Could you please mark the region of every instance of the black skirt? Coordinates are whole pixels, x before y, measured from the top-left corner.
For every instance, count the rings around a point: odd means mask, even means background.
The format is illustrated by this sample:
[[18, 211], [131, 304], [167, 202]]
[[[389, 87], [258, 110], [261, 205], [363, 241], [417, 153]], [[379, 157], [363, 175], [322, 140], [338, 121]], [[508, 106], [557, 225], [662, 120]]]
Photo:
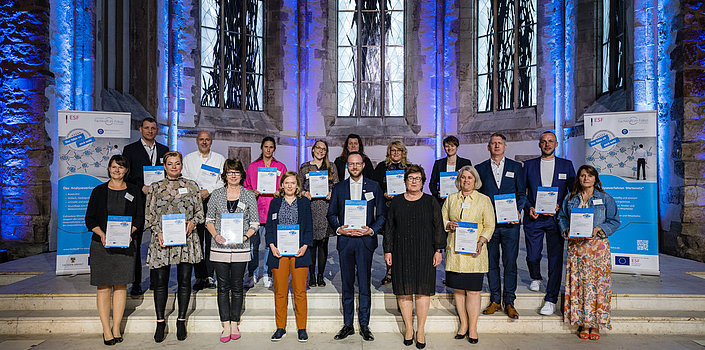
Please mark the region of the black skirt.
[[134, 254], [133, 241], [130, 248], [103, 248], [102, 243], [91, 239], [89, 263], [90, 269], [90, 284], [94, 286], [106, 286], [127, 284], [133, 282], [134, 278]]
[[450, 271], [446, 271], [446, 286], [453, 289], [460, 289], [468, 291], [482, 291], [483, 279], [485, 273], [459, 273]]

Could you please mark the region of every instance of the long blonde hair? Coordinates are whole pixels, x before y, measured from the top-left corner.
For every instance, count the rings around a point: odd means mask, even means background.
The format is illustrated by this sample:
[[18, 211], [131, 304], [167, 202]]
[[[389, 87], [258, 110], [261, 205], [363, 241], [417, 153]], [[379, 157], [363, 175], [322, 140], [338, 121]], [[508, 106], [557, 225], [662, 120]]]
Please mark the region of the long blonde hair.
[[404, 144], [401, 141], [397, 140], [398, 141], [394, 141], [388, 145], [386, 154], [386, 158], [385, 162], [387, 166], [393, 163], [391, 159], [391, 153], [392, 147], [400, 148], [402, 152], [402, 156], [401, 161], [402, 167], [406, 168], [408, 162], [407, 157], [408, 151]]

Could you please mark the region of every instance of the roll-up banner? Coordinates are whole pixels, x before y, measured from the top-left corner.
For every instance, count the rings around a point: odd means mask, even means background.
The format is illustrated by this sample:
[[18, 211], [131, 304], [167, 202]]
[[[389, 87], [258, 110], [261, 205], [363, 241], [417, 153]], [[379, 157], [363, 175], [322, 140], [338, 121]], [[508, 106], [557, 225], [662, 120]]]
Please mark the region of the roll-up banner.
[[131, 113], [79, 111], [58, 111], [58, 166], [59, 176], [58, 185], [57, 252], [56, 275], [89, 273], [89, 250], [92, 233], [85, 225], [85, 214], [89, 198], [94, 187], [108, 180], [108, 163], [112, 155], [119, 154], [125, 145], [129, 142], [131, 117]]
[[652, 274], [659, 275], [658, 236], [658, 212], [657, 119], [655, 111], [640, 111], [591, 114], [584, 114], [584, 124], [586, 148], [586, 163], [595, 167], [599, 174], [603, 189], [615, 199], [621, 223], [620, 228], [609, 237], [613, 272]]

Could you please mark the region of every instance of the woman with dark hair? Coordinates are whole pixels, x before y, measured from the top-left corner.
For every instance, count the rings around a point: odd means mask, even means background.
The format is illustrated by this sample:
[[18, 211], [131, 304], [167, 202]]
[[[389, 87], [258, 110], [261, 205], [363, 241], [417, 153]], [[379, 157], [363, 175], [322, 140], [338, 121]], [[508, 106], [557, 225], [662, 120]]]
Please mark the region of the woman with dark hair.
[[[250, 252], [251, 237], [256, 234], [260, 224], [256, 198], [253, 192], [244, 188], [242, 184], [245, 180], [246, 175], [244, 167], [239, 160], [227, 159], [224, 163], [221, 177], [226, 186], [214, 190], [210, 198], [206, 220], [206, 227], [212, 238], [210, 249], [210, 259], [213, 264], [217, 279], [217, 302], [223, 329], [220, 336], [220, 341], [225, 342], [241, 338], [239, 326], [243, 303], [243, 279], [246, 266], [251, 259]], [[222, 234], [222, 216], [229, 213], [242, 213], [242, 244], [228, 244]]]
[[[578, 168], [576, 180], [570, 195], [564, 199], [559, 214], [559, 227], [565, 238], [569, 237], [567, 253], [565, 292], [564, 321], [578, 327], [578, 334], [581, 339], [599, 340], [600, 336], [599, 330], [601, 326], [610, 329], [611, 275], [611, 257], [608, 237], [620, 227], [620, 221], [615, 200], [603, 190], [597, 170], [588, 164]], [[569, 238], [571, 211], [576, 208], [593, 208], [593, 223], [592, 238]]]
[[[329, 237], [336, 234], [328, 222], [326, 216], [328, 209], [330, 197], [333, 185], [339, 181], [337, 170], [335, 166], [331, 166], [328, 156], [329, 151], [327, 142], [324, 140], [317, 140], [312, 147], [312, 160], [301, 165], [298, 174], [298, 179], [302, 184], [303, 195], [311, 201], [311, 207], [313, 218], [313, 244], [310, 248], [311, 253], [312, 263], [309, 268], [309, 287], [317, 286], [322, 287], [326, 285], [324, 278], [324, 274], [326, 263], [328, 256], [328, 245]], [[312, 198], [310, 182], [310, 171], [326, 171], [328, 174], [328, 192], [324, 198]], [[316, 264], [318, 267], [318, 272], [316, 275]]]
[[[251, 259], [248, 266], [248, 282], [245, 287], [249, 288], [256, 284], [258, 279], [259, 259], [259, 248], [261, 240], [265, 233], [265, 226], [269, 205], [275, 194], [265, 194], [261, 193], [257, 190], [258, 178], [258, 173], [261, 168], [269, 167], [276, 168], [277, 172], [276, 181], [276, 190], [278, 190], [281, 177], [287, 170], [286, 166], [274, 158], [274, 153], [276, 149], [276, 144], [273, 137], [269, 136], [263, 138], [261, 145], [261, 154], [257, 159], [248, 166], [245, 181], [243, 185], [246, 189], [252, 190], [257, 197], [258, 213], [261, 221], [258, 232], [251, 239]], [[269, 247], [265, 245], [265, 253], [264, 270], [262, 274], [263, 284], [266, 289], [272, 287], [271, 273], [267, 264], [266, 257], [269, 252]]]
[[383, 242], [385, 263], [392, 268], [394, 279], [392, 284], [402, 315], [405, 326], [404, 344], [408, 346], [412, 344], [414, 335], [413, 324], [413, 307], [415, 301], [417, 320], [416, 344], [418, 349], [425, 348], [425, 325], [430, 303], [430, 296], [435, 294], [436, 268], [442, 261], [442, 250], [446, 245], [446, 235], [443, 229], [443, 220], [440, 207], [435, 199], [422, 191], [426, 177], [424, 169], [417, 165], [409, 165], [406, 169], [404, 177], [407, 191], [402, 195], [395, 196], [391, 201], [391, 205], [387, 212]]
[[[164, 156], [164, 165], [166, 178], [150, 185], [147, 196], [145, 215], [145, 228], [151, 230], [152, 236], [147, 257], [157, 319], [157, 326], [154, 336], [155, 342], [162, 342], [166, 336], [165, 312], [167, 300], [170, 269], [172, 264], [176, 264], [177, 270], [177, 291], [178, 315], [176, 324], [178, 340], [185, 340], [187, 336], [186, 325], [186, 316], [191, 293], [191, 281], [193, 264], [200, 262], [202, 258], [202, 252], [200, 240], [197, 234], [191, 234], [197, 224], [204, 223], [204, 215], [199, 186], [195, 181], [186, 179], [181, 176], [182, 166], [182, 155], [177, 152], [167, 152]], [[162, 217], [169, 214], [184, 214], [186, 222], [186, 243], [182, 245], [165, 246], [162, 225]]]
[[[94, 188], [90, 197], [85, 216], [85, 224], [93, 233], [90, 246], [90, 284], [97, 287], [97, 306], [103, 331], [104, 345], [113, 345], [123, 340], [120, 328], [126, 302], [126, 285], [134, 280], [134, 245], [140, 243], [130, 237], [130, 248], [106, 247], [106, 237], [108, 216], [126, 216], [131, 217], [131, 229], [130, 233], [141, 232], [144, 221], [141, 187], [125, 182], [130, 167], [127, 158], [121, 155], [115, 155], [110, 158], [108, 165], [109, 181]], [[113, 323], [110, 327], [111, 293], [112, 301]]]
[[457, 152], [460, 144], [458, 138], [452, 135], [447, 137], [443, 141], [444, 149], [446, 153], [446, 158], [435, 160], [429, 183], [429, 189], [432, 194], [442, 205], [446, 198], [442, 198], [440, 192], [440, 172], [455, 172], [467, 165], [472, 165], [470, 160], [458, 156]]
[[361, 137], [356, 134], [349, 134], [343, 146], [342, 154], [336, 158], [334, 162], [340, 181], [347, 179], [349, 175], [346, 168], [347, 159], [350, 152], [358, 152], [363, 155], [363, 161], [365, 164], [362, 174], [365, 178], [373, 179], [374, 168], [370, 159], [364, 154], [364, 146]]

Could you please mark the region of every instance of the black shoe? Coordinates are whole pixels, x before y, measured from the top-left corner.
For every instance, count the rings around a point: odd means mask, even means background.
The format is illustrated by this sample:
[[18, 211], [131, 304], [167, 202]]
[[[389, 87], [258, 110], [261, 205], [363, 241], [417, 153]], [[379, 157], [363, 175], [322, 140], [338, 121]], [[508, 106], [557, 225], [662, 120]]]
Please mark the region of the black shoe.
[[354, 334], [354, 330], [353, 326], [349, 325], [344, 325], [341, 329], [334, 337], [335, 340], [341, 340], [353, 334]]
[[144, 292], [141, 287], [140, 284], [136, 284], [134, 282], [130, 291], [130, 295], [134, 297], [137, 297], [143, 294], [144, 294]]
[[468, 342], [472, 344], [477, 344], [479, 342], [479, 338], [472, 338], [468, 337]]
[[463, 339], [468, 336], [469, 336], [469, 331], [469, 330], [465, 332], [467, 333], [461, 334], [456, 334], [454, 338], [455, 339], [459, 339], [457, 340]]
[[318, 287], [325, 287], [326, 285], [325, 281], [324, 280], [324, 276], [321, 274], [319, 274], [317, 278], [317, 283]]
[[373, 341], [374, 339], [374, 337], [368, 326], [360, 326], [360, 334], [363, 338], [363, 340], [368, 341]]
[[316, 287], [316, 280], [314, 276], [313, 275], [309, 275], [309, 279], [308, 286], [311, 287]]
[[275, 332], [271, 337], [271, 341], [276, 342], [281, 340], [286, 334], [286, 330], [281, 328], [277, 328]]
[[387, 275], [381, 280], [380, 284], [383, 285], [385, 285], [390, 283], [392, 282], [392, 278], [391, 275]]
[[413, 344], [414, 340], [413, 335], [411, 339], [405, 339], [403, 340], [403, 344], [406, 346], [411, 346]]
[[120, 337], [116, 337], [113, 339], [117, 342], [115, 343], [121, 343], [123, 342], [123, 338], [122, 336]]
[[416, 344], [416, 348], [419, 349], [424, 349], [426, 345], [426, 343], [422, 343], [417, 340]]
[[114, 338], [109, 340], [105, 340], [105, 339], [103, 335], [104, 344], [108, 346], [111, 346], [116, 344], [116, 339]]
[[298, 332], [298, 341], [301, 342], [307, 342], [308, 338], [308, 336], [306, 330], [307, 329], [299, 329]]
[[193, 291], [199, 291], [205, 288], [206, 286], [206, 280], [205, 282], [204, 279], [197, 278], [193, 286]]
[[205, 282], [204, 284], [205, 288], [211, 289], [215, 289], [217, 287], [213, 278], [212, 277], [208, 277], [204, 282]]
[[181, 341], [185, 340], [187, 336], [187, 332], [186, 327], [185, 320], [177, 320], [176, 324], [177, 328], [177, 338], [180, 342]]
[[157, 322], [157, 326], [155, 331], [154, 338], [155, 342], [160, 343], [164, 340], [166, 335], [165, 331], [166, 327], [166, 322], [164, 321], [162, 322]]

